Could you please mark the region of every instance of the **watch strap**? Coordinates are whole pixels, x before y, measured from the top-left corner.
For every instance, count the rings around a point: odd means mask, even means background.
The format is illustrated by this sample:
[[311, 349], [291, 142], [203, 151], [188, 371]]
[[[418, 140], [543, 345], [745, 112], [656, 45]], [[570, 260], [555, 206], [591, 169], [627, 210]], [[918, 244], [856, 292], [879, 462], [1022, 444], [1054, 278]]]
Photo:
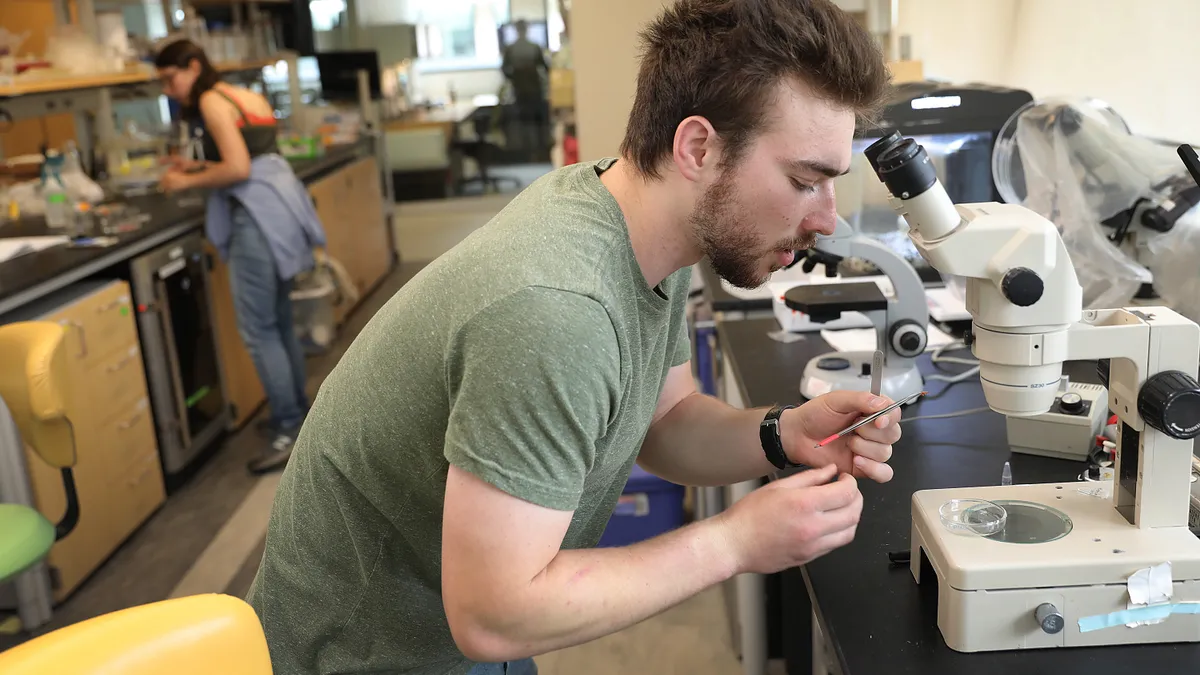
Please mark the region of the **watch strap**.
[[788, 458], [783, 448], [781, 437], [779, 430], [780, 424], [779, 420], [784, 411], [796, 407], [795, 405], [776, 405], [769, 410], [760, 424], [759, 432], [761, 445], [768, 461], [779, 470], [802, 465], [793, 462]]

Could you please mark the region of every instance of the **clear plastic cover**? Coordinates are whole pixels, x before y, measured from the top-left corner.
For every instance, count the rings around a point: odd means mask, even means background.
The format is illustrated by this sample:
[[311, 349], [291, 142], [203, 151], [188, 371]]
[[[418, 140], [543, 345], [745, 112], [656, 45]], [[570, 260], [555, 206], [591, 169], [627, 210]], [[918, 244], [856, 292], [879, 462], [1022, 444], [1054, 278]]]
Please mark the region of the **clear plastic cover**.
[[1194, 321], [1200, 322], [1200, 271], [1196, 262], [1200, 257], [1200, 207], [1191, 209], [1179, 218], [1171, 230], [1165, 233], [1145, 232], [1143, 238], [1150, 257], [1150, 269], [1154, 276], [1154, 287], [1165, 305]]
[[1007, 202], [1024, 205], [1056, 224], [1075, 266], [1087, 307], [1119, 307], [1130, 303], [1142, 284], [1151, 281], [1150, 269], [1137, 259], [1133, 244], [1121, 249], [1109, 239], [1111, 232], [1101, 223], [1130, 208], [1158, 182], [1183, 168], [1171, 149], [1153, 141], [1132, 135], [1127, 125], [1108, 105], [1094, 99], [1052, 99], [1035, 101], [1013, 114], [998, 136], [992, 160], [997, 189]]

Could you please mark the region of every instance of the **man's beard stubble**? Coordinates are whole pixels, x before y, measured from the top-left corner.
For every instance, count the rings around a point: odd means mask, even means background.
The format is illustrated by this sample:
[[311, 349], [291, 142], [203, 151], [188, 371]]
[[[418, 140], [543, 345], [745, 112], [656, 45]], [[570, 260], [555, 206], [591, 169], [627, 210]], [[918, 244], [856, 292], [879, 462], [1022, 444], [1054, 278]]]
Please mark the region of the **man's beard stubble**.
[[730, 169], [726, 169], [698, 202], [689, 219], [704, 256], [708, 258], [717, 275], [735, 287], [751, 289], [766, 283], [771, 273], [781, 268], [776, 264], [765, 274], [761, 271], [764, 258], [780, 251], [797, 251], [811, 248], [816, 243], [816, 234], [808, 233], [768, 247], [740, 217], [741, 206], [736, 198]]

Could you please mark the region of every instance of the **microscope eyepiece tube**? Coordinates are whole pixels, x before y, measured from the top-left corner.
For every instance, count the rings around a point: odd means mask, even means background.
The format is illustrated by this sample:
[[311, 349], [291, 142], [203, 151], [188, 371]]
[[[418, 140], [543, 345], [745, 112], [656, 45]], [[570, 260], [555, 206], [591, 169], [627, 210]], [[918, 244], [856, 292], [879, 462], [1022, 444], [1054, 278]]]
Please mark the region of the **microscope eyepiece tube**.
[[938, 181], [935, 169], [924, 149], [911, 138], [907, 138], [885, 150], [876, 157], [878, 167], [876, 171], [881, 180], [885, 183], [892, 195], [902, 200], [912, 199], [922, 194]]
[[869, 146], [864, 150], [864, 154], [873, 170], [878, 174], [879, 168], [877, 160], [879, 155], [904, 139], [898, 131], [892, 131], [891, 133], [876, 141]]
[[937, 240], [951, 233], [962, 222], [962, 218], [940, 183], [934, 166], [923, 147], [910, 138], [903, 138], [896, 132], [871, 145], [865, 152], [878, 177], [885, 185], [892, 197], [903, 203], [902, 213], [912, 229], [927, 241]]

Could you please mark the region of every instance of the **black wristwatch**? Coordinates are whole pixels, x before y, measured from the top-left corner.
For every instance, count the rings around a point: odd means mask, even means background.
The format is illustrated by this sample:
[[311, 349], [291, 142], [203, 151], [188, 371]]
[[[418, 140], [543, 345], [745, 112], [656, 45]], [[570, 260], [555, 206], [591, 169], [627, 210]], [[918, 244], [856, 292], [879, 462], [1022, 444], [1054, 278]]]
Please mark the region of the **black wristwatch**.
[[782, 413], [787, 410], [798, 406], [792, 405], [776, 405], [768, 411], [760, 426], [760, 441], [765, 454], [770, 463], [780, 470], [788, 468], [799, 467], [803, 465], [792, 462], [785, 453], [779, 431], [779, 420]]

